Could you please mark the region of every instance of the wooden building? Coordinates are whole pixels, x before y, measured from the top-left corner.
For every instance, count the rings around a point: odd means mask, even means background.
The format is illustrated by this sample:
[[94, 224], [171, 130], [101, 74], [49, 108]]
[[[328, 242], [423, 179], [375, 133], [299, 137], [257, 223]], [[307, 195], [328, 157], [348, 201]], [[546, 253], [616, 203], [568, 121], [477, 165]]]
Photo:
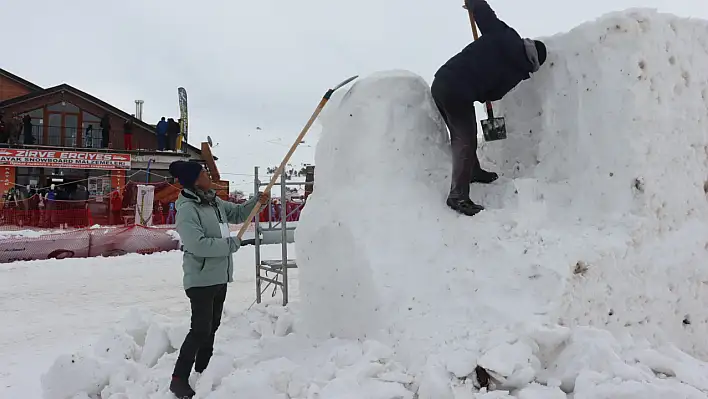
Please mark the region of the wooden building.
[[[228, 182], [221, 181], [214, 159], [207, 144], [198, 147], [182, 144], [182, 151], [158, 151], [157, 137], [154, 125], [141, 120], [141, 115], [130, 114], [84, 91], [65, 83], [49, 88], [44, 88], [0, 68], [0, 113], [6, 126], [12, 118], [30, 118], [32, 139], [27, 141], [22, 133], [16, 143], [0, 142], [0, 196], [15, 186], [35, 190], [45, 189], [54, 183], [64, 185], [82, 182], [90, 197], [105, 196], [124, 187], [129, 181], [159, 183], [169, 177], [168, 166], [174, 160], [192, 160], [204, 164], [222, 193], [228, 193]], [[133, 122], [132, 150], [126, 150], [124, 143], [124, 123], [129, 120]], [[106, 117], [110, 122], [108, 145], [103, 144], [101, 122]], [[168, 195], [162, 195], [162, 200], [168, 202], [177, 196], [178, 190]], [[175, 103], [175, 116], [168, 116], [178, 119]]]

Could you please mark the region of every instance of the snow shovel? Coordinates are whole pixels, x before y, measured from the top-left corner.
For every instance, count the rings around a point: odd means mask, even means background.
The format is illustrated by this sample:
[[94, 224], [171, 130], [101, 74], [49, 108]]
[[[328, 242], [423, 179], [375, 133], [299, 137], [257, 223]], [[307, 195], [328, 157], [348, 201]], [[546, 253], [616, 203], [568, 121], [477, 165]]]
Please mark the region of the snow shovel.
[[[313, 114], [282, 161], [280, 165], [273, 174], [271, 179], [264, 192], [269, 192], [276, 182], [279, 177], [282, 173], [298, 145], [302, 142], [304, 137], [326, 104], [330, 99], [334, 92], [356, 79], [358, 75], [346, 80], [326, 92]], [[249, 227], [251, 222], [264, 204], [264, 203], [259, 200], [259, 201], [246, 219], [238, 233], [237, 238], [241, 239]]]
[[[481, 121], [482, 129], [485, 141], [496, 141], [506, 139], [507, 137], [506, 127], [504, 118], [500, 117], [495, 118], [492, 103], [487, 100], [486, 105], [487, 119]], [[477, 28], [472, 10], [468, 9], [466, 5], [462, 5], [464, 9], [467, 9], [473, 33], [474, 41], [478, 40], [479, 37]]]

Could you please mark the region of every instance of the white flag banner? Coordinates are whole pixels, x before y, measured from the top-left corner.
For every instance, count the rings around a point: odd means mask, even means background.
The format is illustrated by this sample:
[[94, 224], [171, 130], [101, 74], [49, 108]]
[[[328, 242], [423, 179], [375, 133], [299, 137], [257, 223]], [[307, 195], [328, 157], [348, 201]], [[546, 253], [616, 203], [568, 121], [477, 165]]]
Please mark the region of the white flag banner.
[[137, 193], [135, 223], [144, 226], [153, 226], [153, 211], [154, 193], [155, 191], [154, 186], [148, 185], [138, 185]]

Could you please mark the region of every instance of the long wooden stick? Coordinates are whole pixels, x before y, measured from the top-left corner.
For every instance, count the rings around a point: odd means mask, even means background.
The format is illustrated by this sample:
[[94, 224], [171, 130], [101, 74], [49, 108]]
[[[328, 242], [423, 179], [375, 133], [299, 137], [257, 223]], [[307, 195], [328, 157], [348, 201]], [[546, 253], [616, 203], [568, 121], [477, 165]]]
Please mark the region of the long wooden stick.
[[465, 4], [464, 6], [463, 4], [463, 8], [467, 9], [469, 15], [471, 27], [472, 27], [473, 35], [475, 41], [479, 39], [479, 36], [476, 24], [472, 10], [468, 9]]
[[[269, 192], [276, 182], [284, 170], [291, 157], [315, 121], [334, 92], [357, 78], [359, 76], [355, 76], [348, 79], [326, 92], [316, 109], [282, 161], [280, 165], [272, 176], [270, 181], [263, 192]], [[252, 220], [257, 215], [264, 203], [259, 199], [257, 204], [254, 207], [236, 236], [241, 239], [249, 227]]]

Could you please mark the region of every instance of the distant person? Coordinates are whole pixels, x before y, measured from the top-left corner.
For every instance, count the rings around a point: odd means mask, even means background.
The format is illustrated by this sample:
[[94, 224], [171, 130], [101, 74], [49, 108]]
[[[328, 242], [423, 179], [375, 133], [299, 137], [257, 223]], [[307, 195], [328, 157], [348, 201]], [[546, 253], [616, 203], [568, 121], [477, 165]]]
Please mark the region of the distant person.
[[53, 183], [49, 189], [44, 198], [45, 198], [45, 226], [49, 227], [53, 227], [56, 219], [55, 211], [57, 207], [56, 201], [57, 199], [56, 187]]
[[529, 39], [522, 39], [518, 33], [498, 18], [485, 0], [466, 0], [466, 6], [473, 14], [482, 34], [480, 38], [470, 44], [444, 64], [437, 72], [431, 89], [434, 100], [450, 132], [453, 160], [450, 192], [447, 201], [448, 206], [461, 214], [472, 216], [485, 208], [469, 199], [470, 183], [490, 184], [499, 178], [496, 173], [483, 170], [477, 156], [477, 122], [473, 103], [499, 100], [522, 81], [528, 79], [531, 73], [535, 73], [546, 60], [547, 50], [542, 42]]
[[85, 145], [89, 148], [94, 148], [93, 143], [93, 126], [94, 125], [90, 124], [86, 127], [84, 138], [85, 138]]
[[168, 128], [168, 124], [166, 120], [163, 116], [156, 126], [156, 131], [158, 146], [158, 151], [164, 151], [166, 147], [167, 132]]
[[167, 135], [167, 147], [166, 145], [167, 150], [175, 150], [176, 146], [177, 139], [180, 131], [180, 126], [173, 118], [169, 118], [167, 124], [168, 122]]
[[110, 117], [108, 113], [106, 113], [101, 120], [100, 125], [102, 132], [102, 141], [101, 146], [106, 149], [110, 148], [110, 132], [111, 130]]
[[121, 192], [119, 189], [115, 189], [110, 196], [110, 217], [109, 224], [114, 225], [121, 224], [123, 204], [123, 197]]
[[22, 121], [18, 114], [14, 114], [12, 118], [7, 122], [5, 128], [7, 132], [8, 138], [8, 144], [15, 145], [19, 144], [20, 132], [22, 128]]
[[22, 118], [23, 126], [23, 141], [25, 145], [31, 145], [35, 144], [35, 140], [33, 134], [33, 128], [31, 115], [27, 114]]
[[133, 149], [132, 145], [133, 129], [133, 124], [132, 120], [128, 119], [129, 120], [126, 120], [123, 126], [124, 134], [124, 149], [129, 151]]
[[211, 188], [211, 181], [206, 171], [197, 162], [175, 161], [169, 167], [169, 171], [184, 188], [177, 199], [176, 229], [182, 241], [183, 259], [183, 280], [184, 288], [191, 304], [191, 327], [181, 347], [175, 366], [169, 390], [179, 398], [192, 398], [195, 394], [188, 381], [193, 366], [198, 373], [203, 372], [207, 367], [213, 352], [215, 334], [219, 326], [227, 291], [227, 283], [233, 281], [233, 261], [232, 256], [241, 246], [254, 244], [254, 240], [242, 240], [230, 235], [228, 223], [237, 224], [245, 222], [258, 200], [267, 200], [268, 194], [264, 193], [241, 205], [229, 203], [218, 198], [215, 191]]
[[169, 206], [168, 216], [165, 223], [166, 224], [170, 225], [175, 223], [175, 203], [170, 201]]

